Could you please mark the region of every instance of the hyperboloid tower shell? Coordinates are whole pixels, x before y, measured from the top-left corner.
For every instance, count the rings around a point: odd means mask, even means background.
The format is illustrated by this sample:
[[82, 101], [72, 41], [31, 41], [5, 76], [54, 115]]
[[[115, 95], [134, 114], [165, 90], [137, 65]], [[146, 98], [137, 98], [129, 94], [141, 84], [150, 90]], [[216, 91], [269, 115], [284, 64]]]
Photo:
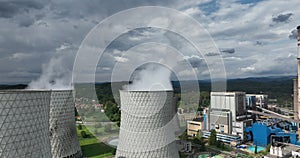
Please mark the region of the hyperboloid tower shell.
[[12, 90], [8, 91], [0, 91], [0, 157], [3, 158], [43, 158], [47, 158], [51, 157], [51, 150], [49, 138], [49, 111], [50, 97], [51, 93], [50, 91], [28, 90]]
[[176, 101], [172, 91], [120, 91], [121, 109], [121, 123], [119, 137], [119, 143], [117, 148], [116, 157], [121, 158], [144, 158], [148, 157], [155, 158], [174, 158], [179, 157], [175, 141], [175, 132], [178, 128], [176, 113]]
[[66, 157], [71, 158], [75, 158], [82, 157], [82, 155], [76, 131], [75, 118], [74, 99], [72, 90], [54, 90], [51, 92], [50, 113], [50, 137], [52, 156], [56, 158], [64, 158]]

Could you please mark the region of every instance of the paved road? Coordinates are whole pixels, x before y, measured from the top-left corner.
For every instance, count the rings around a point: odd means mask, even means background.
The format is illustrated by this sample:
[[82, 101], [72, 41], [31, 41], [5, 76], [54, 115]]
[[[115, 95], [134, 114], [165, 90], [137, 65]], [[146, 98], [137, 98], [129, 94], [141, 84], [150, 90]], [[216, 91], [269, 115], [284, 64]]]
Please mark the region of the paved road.
[[[96, 125], [94, 124], [101, 123], [103, 125], [112, 124], [113, 125], [117, 123], [111, 122], [85, 122], [83, 121], [83, 125]], [[76, 120], [76, 124], [82, 124], [81, 122], [77, 121]]]

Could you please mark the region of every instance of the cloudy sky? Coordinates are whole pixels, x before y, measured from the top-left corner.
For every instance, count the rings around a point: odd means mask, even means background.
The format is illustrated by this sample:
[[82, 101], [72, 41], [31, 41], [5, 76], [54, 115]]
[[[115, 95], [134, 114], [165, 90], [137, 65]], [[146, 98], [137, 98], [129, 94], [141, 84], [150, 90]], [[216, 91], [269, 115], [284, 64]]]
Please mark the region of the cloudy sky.
[[[191, 16], [199, 22], [208, 32], [214, 41], [222, 56], [226, 70], [227, 78], [235, 78], [269, 76], [284, 76], [297, 74], [296, 59], [297, 55], [296, 28], [300, 23], [300, 0], [201, 0], [197, 1], [193, 0], [108, 0], [34, 0], [6, 1], [0, 0], [0, 83], [27, 83], [39, 77], [43, 71], [50, 71], [55, 78], [67, 74], [65, 69], [72, 70], [75, 57], [81, 43], [91, 29], [104, 19], [122, 10], [143, 6], [161, 6], [175, 9]], [[209, 71], [203, 58], [192, 50], [185, 40], [174, 33], [153, 28], [140, 28], [123, 34], [109, 45], [100, 60], [97, 69], [96, 76], [98, 81], [110, 81], [113, 66], [117, 63], [123, 64], [123, 68], [130, 68], [130, 64], [141, 58], [145, 57], [138, 48], [134, 51], [139, 51], [139, 55], [131, 54], [126, 56], [126, 51], [138, 43], [151, 42], [166, 43], [174, 47], [182, 44], [183, 59], [190, 62], [193, 70], [181, 69], [178, 74], [189, 80], [192, 71], [197, 73], [199, 79], [209, 79]], [[217, 52], [210, 52], [205, 56], [215, 56]], [[56, 65], [52, 70], [48, 70], [50, 65]], [[155, 57], [160, 56], [156, 51]]]

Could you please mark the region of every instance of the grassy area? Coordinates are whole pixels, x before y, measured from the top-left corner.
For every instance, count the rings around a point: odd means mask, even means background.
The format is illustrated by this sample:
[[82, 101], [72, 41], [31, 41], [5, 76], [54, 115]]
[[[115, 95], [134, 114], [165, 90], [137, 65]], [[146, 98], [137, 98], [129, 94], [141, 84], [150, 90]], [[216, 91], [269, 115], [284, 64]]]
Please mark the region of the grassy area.
[[[99, 142], [99, 140], [89, 132], [85, 126], [82, 126], [82, 130], [79, 130], [77, 127], [77, 132], [81, 148], [84, 156], [91, 158], [103, 158], [114, 157], [115, 149], [101, 142]], [[86, 138], [83, 138], [81, 134], [81, 131], [85, 131], [87, 136]]]
[[182, 158], [188, 158], [186, 157], [188, 156], [183, 153], [179, 152], [179, 157]]
[[103, 125], [100, 127], [99, 127], [92, 125], [86, 125], [86, 128], [91, 132], [95, 135], [94, 136], [98, 138], [98, 140], [103, 141], [116, 136], [118, 135], [118, 128], [119, 128], [118, 126], [114, 124], [115, 125], [111, 125], [110, 130], [106, 131], [105, 129], [107, 125]]

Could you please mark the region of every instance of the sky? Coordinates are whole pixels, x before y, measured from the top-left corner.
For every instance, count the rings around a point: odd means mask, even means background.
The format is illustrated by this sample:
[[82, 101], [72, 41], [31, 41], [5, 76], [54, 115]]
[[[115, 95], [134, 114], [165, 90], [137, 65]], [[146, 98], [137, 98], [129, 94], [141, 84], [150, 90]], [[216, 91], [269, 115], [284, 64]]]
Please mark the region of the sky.
[[[175, 9], [194, 18], [206, 29], [218, 48], [224, 62], [227, 78], [237, 78], [271, 76], [285, 76], [297, 74], [297, 33], [295, 29], [300, 23], [300, 0], [201, 0], [197, 1], [193, 0], [90, 0], [22, 0], [6, 1], [0, 0], [0, 83], [27, 83], [40, 77], [44, 70], [49, 68], [49, 63], [56, 66], [51, 71], [54, 77], [62, 77], [67, 70], [72, 71], [75, 58], [81, 43], [89, 32], [104, 19], [121, 11], [135, 7], [148, 6], [160, 6]], [[123, 69], [118, 72], [118, 80], [127, 80], [122, 73], [132, 72], [130, 65], [143, 58], [148, 54], [153, 54], [160, 59], [166, 56], [159, 51], [137, 48], [130, 53], [126, 52], [136, 45], [145, 42], [155, 42], [168, 44], [182, 51], [183, 59], [191, 64], [192, 69], [179, 69], [177, 75], [189, 80], [195, 71], [199, 79], [210, 79], [210, 71], [202, 56], [192, 50], [192, 48], [184, 38], [169, 31], [153, 28], [139, 28], [122, 34], [107, 47], [99, 62], [96, 73], [97, 82], [109, 81], [115, 64], [119, 63]], [[205, 56], [217, 56], [217, 52], [210, 52]], [[132, 20], [127, 18], [119, 20]], [[59, 62], [53, 64], [53, 60]], [[106, 30], [111, 31], [112, 27]]]

